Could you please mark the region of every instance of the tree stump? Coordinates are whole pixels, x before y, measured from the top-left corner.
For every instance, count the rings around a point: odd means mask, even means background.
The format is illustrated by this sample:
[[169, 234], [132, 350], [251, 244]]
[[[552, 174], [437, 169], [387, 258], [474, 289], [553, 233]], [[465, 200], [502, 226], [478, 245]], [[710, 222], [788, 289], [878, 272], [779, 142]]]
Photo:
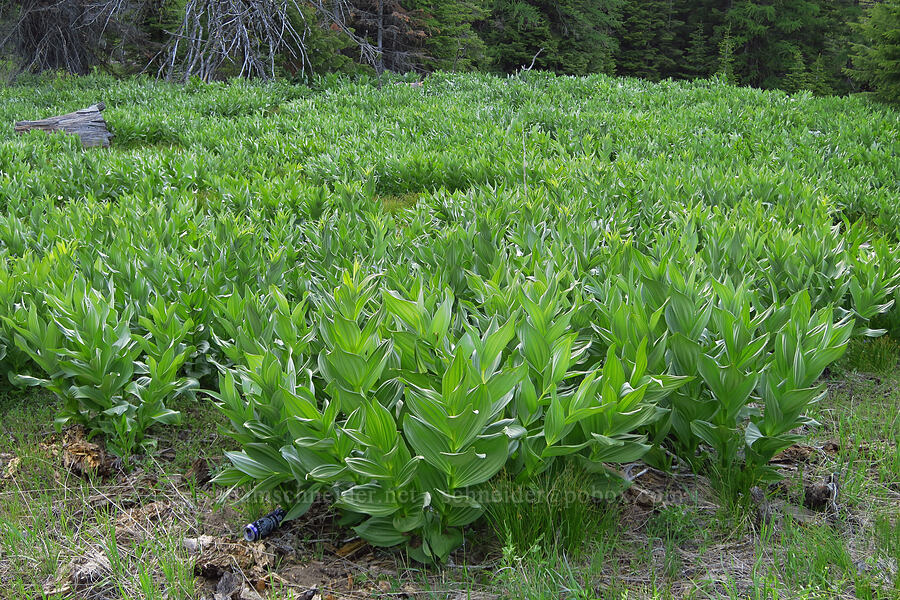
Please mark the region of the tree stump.
[[51, 132], [61, 131], [79, 136], [84, 147], [109, 147], [113, 134], [108, 130], [107, 125], [101, 113], [105, 108], [105, 104], [100, 102], [87, 108], [68, 114], [35, 121], [20, 121], [15, 124], [15, 131], [20, 134], [35, 129]]

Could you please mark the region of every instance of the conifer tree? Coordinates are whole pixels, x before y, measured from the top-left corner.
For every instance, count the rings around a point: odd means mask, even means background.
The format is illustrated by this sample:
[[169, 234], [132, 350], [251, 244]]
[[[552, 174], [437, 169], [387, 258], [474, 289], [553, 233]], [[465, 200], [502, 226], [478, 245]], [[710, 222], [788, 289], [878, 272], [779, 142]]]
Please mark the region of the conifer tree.
[[679, 44], [679, 29], [684, 23], [680, 19], [674, 0], [629, 0], [624, 7], [619, 51], [617, 57], [617, 72], [624, 75], [631, 75], [656, 80], [677, 75], [683, 51]]
[[553, 2], [538, 0], [493, 0], [490, 16], [481, 24], [480, 31], [487, 45], [494, 67], [501, 71], [510, 72], [535, 62], [535, 68], [547, 69], [570, 74], [582, 74], [596, 72], [613, 72], [615, 65], [614, 58], [617, 46], [615, 31], [620, 27], [620, 10], [624, 0], [560, 0]]
[[0, 0], [0, 66], [17, 70], [64, 70], [82, 74], [100, 65], [118, 73], [136, 72], [155, 62], [165, 67], [158, 72], [171, 76], [198, 72], [198, 52], [202, 55], [200, 77], [303, 75], [308, 72], [377, 70], [416, 71], [484, 69], [510, 73], [528, 65], [565, 74], [614, 73], [651, 79], [708, 77], [716, 72], [731, 83], [792, 90], [807, 89], [818, 95], [871, 89], [887, 100], [898, 98], [898, 41], [900, 0]]
[[817, 41], [820, 42], [813, 49], [818, 57], [811, 67], [815, 79], [817, 69], [820, 65], [823, 70], [822, 76], [827, 83], [828, 93], [837, 93], [841, 94], [854, 91], [857, 87], [847, 73], [851, 60], [852, 43], [855, 36], [852, 27], [864, 15], [860, 0], [830, 0], [822, 3], [824, 23]]
[[485, 66], [486, 59], [484, 42], [473, 29], [473, 25], [487, 16], [488, 10], [484, 0], [408, 0], [403, 3], [406, 8], [419, 13], [426, 32], [424, 66], [428, 69], [455, 70], [465, 70]]
[[705, 28], [703, 23], [699, 23], [691, 34], [687, 48], [683, 56], [683, 60], [679, 72], [679, 76], [685, 78], [705, 77], [712, 74], [715, 56], [711, 51], [711, 46], [710, 37]]
[[835, 90], [834, 78], [828, 69], [824, 57], [820, 54], [812, 64], [809, 71], [809, 89], [817, 96], [825, 96], [832, 95]]
[[719, 45], [719, 54], [717, 74], [726, 82], [732, 84], [738, 84], [735, 78], [734, 65], [734, 39], [731, 34], [730, 29], [728, 27]]
[[870, 86], [878, 98], [891, 103], [900, 103], [900, 0], [886, 0], [869, 8], [865, 17], [856, 28], [862, 40], [853, 45], [852, 69], [850, 71], [854, 77]]
[[740, 79], [750, 85], [767, 88], [779, 87], [785, 77], [795, 65], [797, 51], [811, 55], [816, 40], [820, 39], [825, 20], [821, 5], [823, 0], [736, 0], [728, 14], [728, 22], [735, 40], [735, 70]]
[[792, 65], [788, 74], [784, 77], [782, 85], [783, 89], [791, 93], [795, 93], [810, 89], [810, 75], [804, 58], [802, 53], [799, 48], [795, 50]]

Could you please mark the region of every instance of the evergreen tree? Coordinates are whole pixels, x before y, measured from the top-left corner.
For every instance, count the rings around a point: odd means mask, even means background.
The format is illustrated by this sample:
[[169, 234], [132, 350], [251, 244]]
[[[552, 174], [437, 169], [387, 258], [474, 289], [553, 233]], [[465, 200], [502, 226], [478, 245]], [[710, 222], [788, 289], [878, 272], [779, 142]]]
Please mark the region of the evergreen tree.
[[[306, 66], [311, 73], [324, 73], [333, 72], [356, 73], [361, 72], [367, 67], [358, 61], [359, 51], [351, 39], [344, 35], [337, 23], [326, 17], [318, 26], [310, 27], [305, 41], [308, 64]], [[292, 57], [285, 57], [281, 65], [288, 76], [295, 77], [302, 76], [305, 72], [302, 61]], [[297, 15], [295, 26], [299, 29], [306, 23], [316, 24], [320, 17], [313, 6], [304, 6], [302, 15]]]
[[675, 0], [676, 20], [684, 23], [677, 32], [677, 38], [674, 43], [681, 45], [683, 51], [679, 59], [676, 77], [690, 79], [700, 77], [709, 77], [718, 71], [721, 45], [727, 29], [726, 14], [731, 4], [730, 0]]
[[719, 45], [719, 54], [717, 74], [726, 82], [732, 84], [736, 84], [734, 69], [734, 41], [729, 28], [726, 31]]
[[[122, 73], [143, 68], [155, 57], [165, 57], [169, 67], [190, 54], [186, 47], [225, 54], [207, 76], [225, 77], [243, 73], [247, 58], [265, 46], [265, 76], [308, 72], [376, 70], [409, 71], [488, 69], [510, 73], [528, 65], [567, 74], [615, 73], [652, 79], [708, 77], [716, 72], [732, 83], [791, 90], [807, 89], [818, 95], [853, 92], [865, 86], [886, 99], [897, 97], [898, 0], [253, 0], [99, 0], [0, 0], [0, 63], [37, 71], [60, 69], [80, 73], [101, 64]], [[244, 4], [278, 16], [267, 25], [231, 14], [245, 14]], [[260, 75], [260, 68], [251, 68], [249, 76]]]
[[492, 66], [498, 70], [510, 73], [523, 65], [527, 65], [539, 51], [546, 56], [537, 56], [536, 65], [541, 68], [549, 68], [546, 57], [555, 54], [556, 47], [549, 21], [539, 8], [528, 1], [520, 0], [494, 0], [489, 19], [482, 24], [480, 32], [488, 47]]
[[728, 22], [735, 40], [735, 73], [743, 83], [766, 88], [779, 88], [788, 72], [795, 66], [797, 51], [808, 55], [814, 53], [816, 40], [821, 39], [821, 32], [826, 22], [821, 6], [824, 0], [736, 0], [728, 13]]
[[828, 69], [824, 57], [820, 54], [813, 63], [810, 69], [809, 76], [809, 89], [817, 96], [825, 96], [832, 95], [835, 91], [835, 87], [834, 78]]
[[679, 44], [679, 28], [685, 24], [680, 19], [674, 0], [628, 0], [624, 7], [619, 51], [617, 55], [617, 73], [655, 80], [678, 75], [680, 61], [683, 51]]
[[[148, 38], [138, 25], [146, 19], [148, 11], [156, 7], [139, 0], [127, 0], [87, 2], [82, 0], [0, 0], [0, 63], [11, 60], [17, 72], [30, 71], [38, 72], [59, 70], [77, 74], [87, 74], [95, 65], [110, 68], [112, 61], [130, 62], [132, 51], [146, 44]], [[141, 55], [137, 60], [147, 59]]]
[[900, 0], [886, 0], [869, 8], [864, 19], [856, 28], [861, 37], [862, 41], [853, 45], [852, 68], [850, 72], [858, 81], [868, 84], [881, 100], [894, 103], [900, 103]]
[[560, 39], [559, 45], [558, 70], [573, 74], [585, 74], [599, 72], [611, 74], [615, 71], [615, 53], [619, 45], [613, 33], [621, 26], [621, 9], [625, 0], [566, 0], [555, 6], [554, 32]]
[[852, 24], [857, 23], [862, 16], [863, 11], [859, 0], [832, 0], [823, 3], [823, 17], [825, 22], [819, 38], [820, 43], [815, 49], [819, 57], [812, 67], [813, 74], [815, 78], [819, 60], [821, 59], [822, 76], [827, 83], [830, 93], [846, 93], [855, 90], [855, 84], [847, 74], [854, 35]]
[[614, 34], [620, 25], [620, 9], [624, 0], [559, 0], [555, 2], [540, 0], [493, 0], [490, 16], [481, 25], [479, 30], [487, 46], [494, 67], [500, 71], [511, 72], [535, 62], [535, 67], [570, 74], [584, 74], [594, 72], [613, 72], [615, 65], [614, 58], [617, 44]]
[[714, 69], [714, 62], [715, 54], [712, 53], [711, 48], [710, 36], [706, 30], [703, 23], [699, 23], [692, 33], [679, 70], [679, 75], [684, 78], [690, 78], [705, 77], [711, 74]]
[[796, 49], [794, 53], [793, 63], [790, 70], [783, 80], [782, 84], [783, 90], [794, 93], [810, 89], [810, 75], [806, 65], [806, 62], [800, 50]]
[[395, 72], [407, 72], [419, 68], [425, 55], [424, 44], [427, 36], [421, 13], [408, 10], [397, 0], [352, 0], [349, 23], [357, 36], [369, 42], [376, 51], [375, 64], [376, 72], [384, 69]]
[[484, 0], [409, 0], [403, 4], [411, 10], [418, 11], [424, 24], [426, 33], [424, 66], [429, 69], [439, 70], [464, 70], [484, 66], [486, 59], [484, 43], [474, 30], [473, 25], [487, 16], [488, 12]]

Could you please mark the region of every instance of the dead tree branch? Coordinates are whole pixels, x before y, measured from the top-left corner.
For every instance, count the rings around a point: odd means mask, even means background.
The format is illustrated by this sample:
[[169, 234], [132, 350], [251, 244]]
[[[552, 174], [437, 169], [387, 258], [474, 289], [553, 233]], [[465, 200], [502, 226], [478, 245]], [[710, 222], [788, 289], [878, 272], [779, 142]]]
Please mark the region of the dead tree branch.
[[62, 70], [76, 74], [86, 74], [93, 65], [105, 65], [117, 53], [122, 54], [126, 46], [143, 39], [143, 34], [136, 25], [146, 8], [145, 0], [0, 0], [0, 51], [5, 51], [14, 57], [19, 73], [26, 71], [40, 72], [54, 70]]

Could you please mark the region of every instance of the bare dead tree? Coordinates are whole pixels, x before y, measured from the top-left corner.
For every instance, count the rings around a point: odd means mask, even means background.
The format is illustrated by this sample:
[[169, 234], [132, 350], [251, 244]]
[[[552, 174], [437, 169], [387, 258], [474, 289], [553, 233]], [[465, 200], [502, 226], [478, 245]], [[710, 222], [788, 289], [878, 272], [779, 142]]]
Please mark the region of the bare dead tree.
[[[159, 29], [147, 28], [148, 21], [159, 25], [166, 6], [177, 6], [173, 0], [0, 0], [0, 51], [16, 56], [19, 71], [63, 70], [77, 74], [87, 73], [93, 65], [141, 61], [142, 68], [155, 68], [161, 78], [186, 80], [195, 76], [207, 81], [225, 73], [246, 77], [272, 78], [276, 73], [279, 55], [299, 64], [302, 72], [312, 65], [307, 54], [307, 40], [312, 26], [324, 26], [347, 36], [359, 50], [361, 62], [371, 65], [380, 74], [386, 70], [403, 72], [415, 69], [421, 62], [425, 32], [416, 13], [404, 10], [399, 0], [187, 0], [174, 27]], [[158, 31], [157, 42], [148, 37], [147, 30]]]
[[[303, 70], [310, 66], [306, 42], [312, 25], [321, 25], [346, 35], [359, 50], [361, 61], [372, 66], [379, 73], [386, 68], [393, 70], [409, 70], [415, 62], [413, 51], [407, 49], [420, 44], [424, 35], [396, 0], [367, 0], [368, 4], [355, 0], [187, 0], [181, 22], [175, 30], [166, 32], [169, 40], [163, 51], [157, 58], [159, 75], [169, 79], [197, 77], [205, 81], [215, 78], [227, 64], [233, 66], [239, 76], [269, 78], [275, 75], [277, 57], [282, 54], [299, 61]], [[389, 62], [385, 60], [385, 36], [394, 36]], [[307, 16], [316, 18], [317, 23], [307, 22]], [[369, 38], [376, 37], [375, 45]]]
[[[169, 41], [160, 57], [159, 74], [168, 79], [198, 77], [205, 81], [212, 79], [227, 65], [235, 65], [239, 77], [275, 77], [276, 59], [281, 52], [299, 60], [304, 66], [309, 64], [305, 42], [309, 30], [301, 4], [296, 0], [188, 0], [181, 23], [175, 31], [169, 32]], [[293, 19], [294, 15], [300, 20], [296, 25]]]
[[17, 65], [17, 72], [59, 70], [77, 74], [87, 73], [93, 65], [106, 64], [128, 45], [140, 40], [143, 34], [134, 26], [145, 9], [145, 0], [0, 0], [0, 50], [13, 57]]

